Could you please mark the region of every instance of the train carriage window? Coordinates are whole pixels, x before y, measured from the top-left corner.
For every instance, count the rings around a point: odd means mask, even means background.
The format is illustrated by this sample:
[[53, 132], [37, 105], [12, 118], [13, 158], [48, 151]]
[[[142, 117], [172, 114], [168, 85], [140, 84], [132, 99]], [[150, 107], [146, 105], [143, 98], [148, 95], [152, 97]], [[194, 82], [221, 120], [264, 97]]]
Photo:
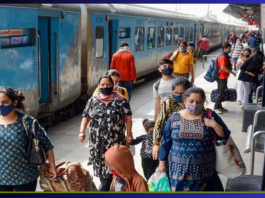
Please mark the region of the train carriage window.
[[158, 30], [158, 40], [157, 47], [163, 47], [164, 45], [164, 28], [163, 27], [159, 27]]
[[173, 41], [174, 45], [178, 44], [179, 35], [178, 32], [178, 27], [174, 27], [174, 43]]
[[19, 28], [15, 29], [3, 29], [0, 31], [1, 33], [1, 39], [0, 37], [1, 43], [1, 49], [9, 48], [22, 47], [31, 46], [35, 46], [36, 44], [36, 29], [34, 28], [27, 28], [21, 29], [23, 28]]
[[182, 26], [180, 29], [180, 36], [179, 40], [180, 42], [184, 41], [184, 28]]
[[166, 44], [167, 46], [172, 44], [172, 28], [171, 27], [167, 27], [166, 32], [167, 32], [166, 37]]
[[96, 58], [102, 58], [104, 53], [104, 28], [103, 26], [99, 26], [97, 27], [96, 28]]
[[128, 27], [122, 27], [124, 28], [119, 28], [119, 38], [122, 39], [126, 38], [130, 38], [130, 28]]
[[144, 37], [145, 33], [144, 31], [144, 27], [136, 27], [135, 30], [135, 49], [136, 53], [138, 51], [143, 51], [144, 49]]
[[189, 32], [189, 28], [187, 26], [185, 29], [185, 39], [184, 37], [185, 41], [188, 41]]
[[147, 37], [147, 49], [151, 49], [155, 47], [155, 29], [154, 27], [150, 27], [148, 28]]
[[193, 41], [193, 27], [190, 27], [189, 36], [189, 40], [190, 42]]

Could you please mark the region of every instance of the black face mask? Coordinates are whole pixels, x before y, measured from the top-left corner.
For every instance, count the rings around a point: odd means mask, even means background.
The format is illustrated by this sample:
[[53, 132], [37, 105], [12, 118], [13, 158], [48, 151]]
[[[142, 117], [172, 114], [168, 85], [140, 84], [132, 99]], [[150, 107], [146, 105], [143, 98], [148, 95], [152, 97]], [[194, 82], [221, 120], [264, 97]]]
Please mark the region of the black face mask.
[[250, 57], [250, 55], [245, 55], [246, 58]]
[[172, 75], [173, 71], [173, 68], [164, 68], [166, 69], [161, 69], [161, 73], [166, 76], [168, 76]]
[[105, 95], [110, 95], [112, 93], [113, 89], [113, 87], [109, 87], [105, 88], [100, 88], [100, 92]]

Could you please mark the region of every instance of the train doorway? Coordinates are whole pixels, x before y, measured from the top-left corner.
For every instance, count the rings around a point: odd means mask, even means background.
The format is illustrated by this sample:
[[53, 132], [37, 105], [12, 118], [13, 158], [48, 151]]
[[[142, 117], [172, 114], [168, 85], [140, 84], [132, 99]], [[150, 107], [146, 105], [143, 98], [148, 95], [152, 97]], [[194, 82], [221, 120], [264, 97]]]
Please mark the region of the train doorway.
[[108, 27], [109, 33], [108, 31], [109, 39], [108, 37], [109, 41], [109, 47], [108, 45], [109, 51], [109, 66], [110, 66], [113, 54], [117, 51], [118, 47], [117, 48], [118, 36], [118, 20], [110, 20], [108, 23]]
[[38, 22], [38, 53], [39, 85], [39, 103], [41, 104], [46, 103], [50, 103], [52, 99], [52, 94], [51, 90], [54, 90], [53, 94], [58, 94], [59, 90], [58, 89], [58, 82], [59, 84], [58, 77], [58, 40], [59, 22], [59, 18], [55, 18], [39, 17]]

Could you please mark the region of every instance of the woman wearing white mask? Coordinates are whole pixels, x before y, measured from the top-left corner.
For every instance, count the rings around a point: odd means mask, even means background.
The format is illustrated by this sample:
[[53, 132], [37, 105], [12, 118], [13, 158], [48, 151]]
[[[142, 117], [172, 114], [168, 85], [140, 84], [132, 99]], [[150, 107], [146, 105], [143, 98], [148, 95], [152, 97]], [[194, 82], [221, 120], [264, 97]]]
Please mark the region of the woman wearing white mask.
[[237, 68], [236, 65], [237, 61], [239, 58], [244, 48], [242, 44], [240, 39], [238, 38], [235, 44], [232, 45], [231, 58], [232, 56], [233, 64], [233, 68], [235, 72]]
[[207, 185], [211, 184], [213, 175], [215, 174], [215, 152], [213, 142], [214, 135], [216, 135], [216, 139], [224, 142], [228, 139], [230, 132], [219, 116], [214, 112], [212, 112], [212, 119], [208, 119], [207, 112], [204, 108], [204, 103], [206, 99], [205, 92], [200, 88], [194, 87], [187, 90], [183, 96], [184, 102], [186, 109], [174, 113], [168, 120], [163, 133], [163, 139], [159, 155], [159, 165], [158, 169], [160, 172], [164, 172], [167, 166], [166, 161], [168, 162], [169, 170], [169, 175], [172, 191], [202, 191], [207, 190]]

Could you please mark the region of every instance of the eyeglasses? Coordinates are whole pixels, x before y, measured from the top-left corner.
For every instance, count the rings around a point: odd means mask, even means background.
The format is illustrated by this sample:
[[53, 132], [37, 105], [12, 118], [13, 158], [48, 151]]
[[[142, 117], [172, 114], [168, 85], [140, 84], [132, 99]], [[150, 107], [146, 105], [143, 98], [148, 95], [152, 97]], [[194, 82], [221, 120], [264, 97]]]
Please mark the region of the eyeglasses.
[[168, 64], [166, 64], [159, 66], [163, 69], [168, 68], [173, 68], [173, 66]]

